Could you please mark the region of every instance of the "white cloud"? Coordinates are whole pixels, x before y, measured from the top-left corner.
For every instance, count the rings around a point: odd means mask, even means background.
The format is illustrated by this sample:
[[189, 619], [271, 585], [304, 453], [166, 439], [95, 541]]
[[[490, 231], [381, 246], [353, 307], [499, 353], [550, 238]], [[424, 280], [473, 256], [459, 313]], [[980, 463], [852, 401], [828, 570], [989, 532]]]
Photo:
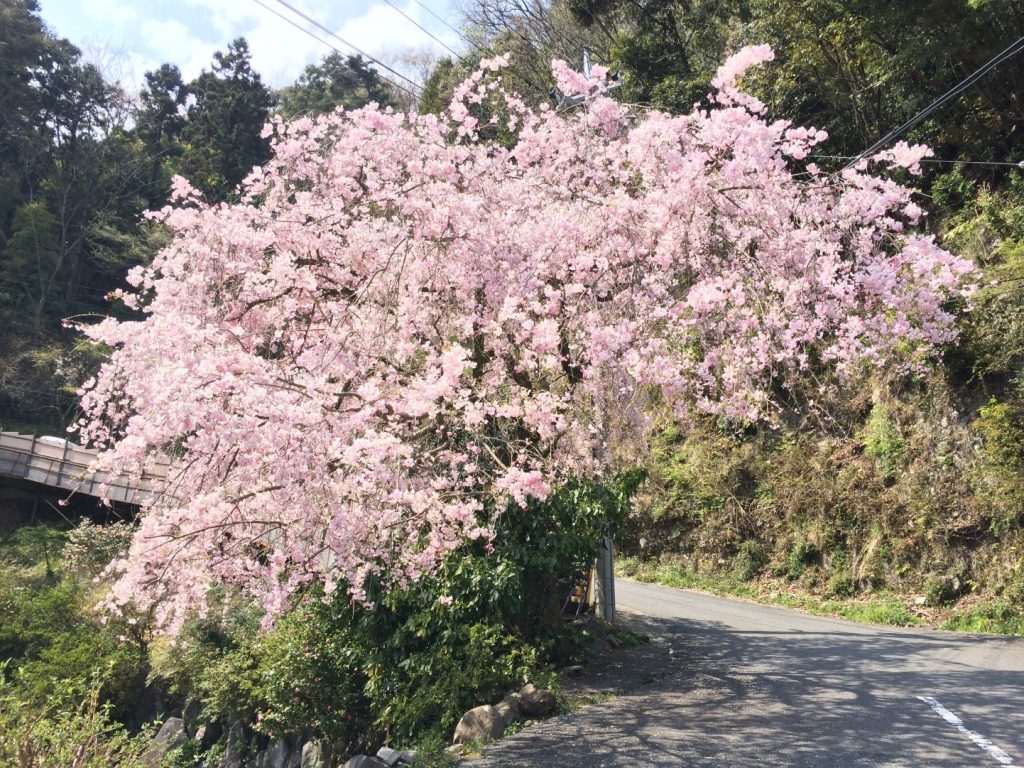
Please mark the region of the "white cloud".
[[198, 75], [204, 67], [208, 67], [216, 47], [196, 37], [187, 25], [175, 18], [157, 19], [150, 18], [143, 21], [140, 27], [150, 57], [174, 63], [181, 69], [183, 77], [186, 81]]
[[[443, 47], [396, 10], [382, 1], [370, 7], [363, 15], [346, 21], [339, 31], [339, 35], [372, 55], [376, 55], [410, 49], [423, 49], [434, 50], [441, 54], [447, 53]], [[425, 27], [448, 46], [458, 51], [460, 41], [450, 30], [436, 31], [430, 27], [421, 7], [410, 0], [404, 6], [398, 4], [403, 12], [421, 26]]]
[[84, 12], [94, 18], [106, 21], [117, 20], [122, 23], [135, 21], [139, 16], [134, 8], [117, 0], [90, 0], [84, 4]]
[[[124, 0], [43, 0], [43, 15], [54, 31], [80, 45], [87, 41], [102, 44], [115, 40], [136, 71], [123, 78], [126, 84], [142, 82], [142, 73], [167, 61], [178, 65], [187, 81], [210, 67], [215, 50], [225, 50], [229, 42], [242, 35], [248, 40], [254, 66], [268, 84], [277, 88], [295, 81], [305, 65], [318, 60], [332, 50], [310, 35], [323, 38], [345, 52], [352, 52], [340, 42], [301, 19], [274, 0], [262, 0], [265, 4], [308, 30], [303, 32], [252, 0], [151, 0], [128, 3]], [[369, 4], [328, 0], [287, 0], [290, 3], [369, 54], [384, 58], [408, 49], [431, 50], [444, 55], [445, 49], [382, 0], [369, 0]], [[453, 48], [460, 50], [458, 37], [422, 10], [413, 0], [400, 3], [402, 10]], [[430, 3], [437, 13], [444, 15], [443, 0], [422, 0]], [[357, 16], [351, 14], [360, 6], [364, 10]]]

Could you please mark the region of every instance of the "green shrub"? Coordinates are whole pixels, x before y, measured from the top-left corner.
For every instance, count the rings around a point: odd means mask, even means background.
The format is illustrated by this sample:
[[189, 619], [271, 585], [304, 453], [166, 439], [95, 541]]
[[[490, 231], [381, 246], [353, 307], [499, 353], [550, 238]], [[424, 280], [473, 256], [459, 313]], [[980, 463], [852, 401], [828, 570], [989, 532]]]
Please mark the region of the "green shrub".
[[482, 703], [494, 703], [506, 692], [531, 680], [543, 685], [553, 680], [543, 669], [538, 651], [501, 626], [483, 623], [461, 626], [454, 618], [451, 625], [433, 634], [433, 638], [417, 651], [394, 653], [399, 647], [399, 642], [377, 654], [370, 671], [367, 692], [371, 698], [375, 724], [381, 733], [398, 742], [416, 740], [431, 732], [447, 735], [466, 710]]
[[1024, 408], [1015, 403], [1001, 403], [992, 398], [988, 405], [982, 407], [974, 425], [983, 438], [986, 454], [993, 463], [1006, 470], [1019, 473], [1024, 471]]
[[[41, 525], [21, 528], [2, 542], [0, 570], [0, 658], [6, 660], [12, 693], [29, 706], [43, 707], [70, 684], [80, 686], [100, 675], [99, 702], [111, 717], [123, 723], [138, 725], [139, 700], [145, 688], [149, 668], [145, 643], [147, 632], [145, 618], [126, 616], [105, 621], [95, 612], [92, 580], [76, 579], [63, 571], [61, 558], [55, 555], [66, 536], [59, 531]], [[47, 562], [49, 575], [40, 578], [40, 568]]]
[[974, 203], [978, 196], [977, 182], [965, 176], [961, 167], [956, 167], [953, 171], [938, 176], [933, 180], [931, 192], [935, 205], [941, 210], [956, 211], [966, 209]]
[[225, 721], [238, 717], [253, 719], [257, 730], [274, 737], [309, 731], [328, 738], [344, 750], [368, 749], [383, 740], [404, 743], [445, 740], [465, 710], [492, 701], [528, 681], [541, 685], [554, 682], [546, 662], [575, 652], [581, 647], [561, 618], [557, 577], [594, 560], [601, 537], [613, 534], [624, 518], [631, 496], [644, 476], [634, 472], [607, 483], [568, 483], [543, 503], [532, 502], [528, 509], [510, 508], [499, 517], [494, 545], [473, 541], [451, 554], [436, 573], [404, 590], [383, 591], [371, 584], [366, 588], [373, 610], [351, 605], [342, 588], [329, 601], [314, 589], [270, 631], [259, 632], [259, 614], [250, 604], [224, 597], [206, 619], [190, 621], [178, 647], [162, 649], [156, 673], [180, 699], [197, 698], [207, 718]]
[[145, 730], [132, 736], [111, 716], [110, 707], [101, 702], [102, 679], [96, 677], [84, 686], [66, 684], [61, 695], [43, 703], [26, 701], [8, 690], [0, 694], [0, 756], [0, 765], [22, 768], [143, 768], [142, 756], [153, 734]]
[[856, 591], [853, 580], [847, 571], [839, 571], [830, 576], [827, 582], [827, 593], [836, 597], [851, 597]]
[[805, 540], [798, 540], [790, 548], [787, 559], [785, 575], [792, 580], [798, 580], [809, 567], [817, 563], [820, 557], [817, 547]]
[[897, 600], [888, 599], [872, 602], [862, 605], [850, 605], [842, 606], [838, 612], [843, 616], [857, 621], [894, 626], [907, 626], [920, 623], [904, 604]]
[[93, 577], [100, 573], [114, 558], [124, 553], [130, 543], [133, 531], [131, 526], [126, 523], [97, 524], [84, 519], [80, 524], [67, 533], [66, 540], [62, 551], [64, 568], [67, 572], [78, 576]]
[[18, 570], [0, 565], [0, 658], [9, 659], [36, 656], [53, 642], [54, 637], [69, 632], [74, 632], [81, 624], [82, 592], [75, 582], [67, 581], [38, 585], [26, 581]]
[[893, 478], [902, 466], [906, 442], [897, 424], [890, 416], [887, 409], [883, 405], [876, 403], [872, 409], [863, 431], [863, 441], [866, 454], [874, 459], [879, 470], [885, 478]]
[[288, 615], [274, 632], [269, 634], [259, 646], [261, 708], [257, 715], [260, 730], [272, 736], [283, 736], [309, 730], [321, 733], [336, 743], [354, 746], [369, 729], [368, 702], [364, 689], [367, 683], [363, 667], [364, 658], [349, 611], [330, 611], [318, 603]]
[[1009, 581], [997, 590], [997, 597], [975, 606], [964, 612], [956, 613], [944, 623], [942, 628], [968, 632], [994, 632], [1008, 634], [1024, 635], [1024, 571], [1018, 571]]
[[[441, 601], [441, 580], [432, 580], [410, 590], [380, 595], [374, 610], [352, 607], [343, 596], [326, 604], [313, 596], [282, 619], [270, 632], [258, 633], [252, 612], [238, 606], [228, 612], [231, 628], [209, 621], [193, 622], [159, 671], [174, 680], [173, 689], [180, 695], [200, 698], [206, 718], [226, 721], [238, 717], [254, 720], [256, 730], [275, 738], [310, 731], [327, 738], [348, 752], [369, 748], [384, 738], [410, 743], [432, 734], [446, 735], [467, 708], [498, 699], [505, 691], [543, 674], [539, 652], [499, 622], [481, 620], [479, 594], [470, 594], [470, 584], [487, 587], [466, 573], [466, 566], [448, 565], [444, 588], [453, 602]], [[464, 592], [454, 589], [460, 580]]]
[[41, 577], [52, 579], [60, 564], [60, 553], [67, 536], [61, 529], [52, 526], [39, 524], [19, 527], [0, 540], [0, 567], [12, 568], [23, 580], [37, 583]]
[[1012, 398], [1007, 402], [999, 402], [993, 399], [981, 409], [973, 425], [982, 438], [984, 448], [983, 459], [976, 464], [973, 479], [976, 491], [988, 515], [993, 532], [1000, 537], [1009, 535], [1020, 528], [1020, 521], [1024, 519], [1024, 432], [1024, 408], [1018, 400]]
[[923, 595], [928, 605], [935, 606], [945, 605], [955, 600], [957, 596], [953, 587], [952, 581], [948, 578], [933, 576], [926, 580], [923, 587]]
[[956, 614], [942, 624], [942, 628], [948, 630], [981, 633], [995, 633], [1024, 635], [1024, 608], [1019, 602], [1002, 599], [997, 599], [975, 607], [964, 613]]
[[734, 567], [739, 578], [749, 581], [757, 577], [762, 571], [768, 561], [768, 556], [763, 547], [758, 541], [749, 539], [742, 542], [734, 558]]

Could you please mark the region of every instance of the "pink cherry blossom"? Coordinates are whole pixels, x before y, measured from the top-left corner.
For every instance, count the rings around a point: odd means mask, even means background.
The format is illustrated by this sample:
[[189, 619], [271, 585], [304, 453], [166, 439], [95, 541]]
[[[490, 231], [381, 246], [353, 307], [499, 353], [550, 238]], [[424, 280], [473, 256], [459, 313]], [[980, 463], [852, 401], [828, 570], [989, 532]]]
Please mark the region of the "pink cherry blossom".
[[766, 44], [744, 47], [729, 58], [720, 66], [711, 84], [717, 89], [721, 90], [733, 86], [740, 77], [749, 69], [769, 61], [774, 60], [775, 56], [774, 52], [770, 46]]
[[[819, 131], [763, 118], [761, 105], [734, 84], [747, 67], [772, 59], [770, 48], [741, 51], [720, 69], [714, 106], [682, 116], [633, 111], [603, 95], [600, 77], [589, 81], [556, 62], [555, 73], [567, 87], [587, 88], [588, 99], [576, 110], [531, 109], [509, 89], [502, 76], [506, 59], [491, 60], [457, 89], [451, 107], [441, 115], [404, 115], [375, 107], [268, 125], [274, 159], [244, 182], [238, 204], [206, 205], [185, 180], [175, 180], [175, 202], [152, 215], [174, 234], [149, 267], [132, 272], [124, 299], [142, 310], [139, 320], [104, 320], [83, 330], [115, 351], [96, 379], [83, 385], [80, 437], [103, 449], [97, 470], [140, 476], [160, 456], [171, 459], [170, 480], [163, 497], [147, 505], [127, 557], [113, 565], [112, 606], [141, 603], [173, 634], [189, 610], [203, 611], [210, 589], [223, 584], [259, 597], [270, 621], [301, 591], [316, 583], [366, 603], [370, 580], [401, 587], [430, 572], [462, 541], [492, 536], [497, 509], [546, 497], [565, 477], [599, 475], [621, 466], [646, 425], [641, 405], [657, 390], [683, 417], [700, 411], [738, 424], [776, 417], [786, 382], [823, 366], [850, 378], [873, 366], [919, 367], [957, 336], [947, 300], [969, 294], [976, 276], [971, 265], [905, 228], [921, 214], [911, 189], [863, 170], [809, 177], [793, 162], [826, 137]], [[518, 127], [513, 146], [490, 143], [477, 124], [483, 105]], [[896, 148], [888, 158], [902, 164], [922, 156], [917, 148]]]

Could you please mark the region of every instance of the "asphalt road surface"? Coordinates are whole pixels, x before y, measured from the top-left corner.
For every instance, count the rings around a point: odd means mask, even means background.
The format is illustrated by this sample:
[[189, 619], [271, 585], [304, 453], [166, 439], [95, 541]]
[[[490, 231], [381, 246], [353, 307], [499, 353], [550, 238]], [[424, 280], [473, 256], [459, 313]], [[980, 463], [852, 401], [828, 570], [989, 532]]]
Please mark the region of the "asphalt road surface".
[[626, 622], [652, 635], [651, 653], [661, 652], [666, 672], [617, 697], [531, 727], [487, 747], [483, 758], [462, 762], [468, 767], [562, 766], [566, 768], [670, 766], [929, 767], [1024, 766], [1024, 639], [870, 626], [618, 579], [615, 593]]

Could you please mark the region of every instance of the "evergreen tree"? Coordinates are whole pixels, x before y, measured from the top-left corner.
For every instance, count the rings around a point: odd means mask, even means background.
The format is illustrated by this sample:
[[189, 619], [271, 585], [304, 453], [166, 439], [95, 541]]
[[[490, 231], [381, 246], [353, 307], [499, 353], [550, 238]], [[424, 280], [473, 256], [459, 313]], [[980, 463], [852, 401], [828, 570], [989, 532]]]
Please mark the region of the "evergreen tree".
[[347, 109], [356, 109], [374, 101], [382, 106], [397, 106], [397, 100], [391, 86], [361, 56], [330, 53], [320, 63], [307, 66], [295, 84], [282, 89], [279, 95], [282, 114], [287, 118], [303, 114], [319, 114], [331, 111], [339, 105]]
[[255, 165], [263, 164], [269, 157], [268, 144], [260, 135], [273, 103], [271, 93], [251, 66], [251, 55], [245, 38], [239, 38], [229, 44], [227, 52], [216, 52], [211, 70], [203, 72], [189, 84], [188, 90], [195, 100], [188, 110], [187, 121], [182, 132], [184, 146], [183, 173], [212, 200], [225, 200]]
[[0, 252], [0, 313], [7, 317], [7, 322], [16, 322], [27, 309], [36, 327], [40, 325], [46, 295], [54, 273], [59, 263], [61, 245], [58, 221], [42, 202], [33, 202], [18, 208], [14, 215], [9, 237], [5, 246]]
[[168, 193], [170, 176], [170, 166], [180, 161], [182, 152], [181, 139], [186, 123], [186, 109], [189, 92], [177, 66], [165, 63], [156, 70], [145, 73], [146, 85], [140, 93], [141, 106], [137, 115], [135, 133], [143, 143], [150, 158], [148, 204], [152, 208], [158, 207]]

